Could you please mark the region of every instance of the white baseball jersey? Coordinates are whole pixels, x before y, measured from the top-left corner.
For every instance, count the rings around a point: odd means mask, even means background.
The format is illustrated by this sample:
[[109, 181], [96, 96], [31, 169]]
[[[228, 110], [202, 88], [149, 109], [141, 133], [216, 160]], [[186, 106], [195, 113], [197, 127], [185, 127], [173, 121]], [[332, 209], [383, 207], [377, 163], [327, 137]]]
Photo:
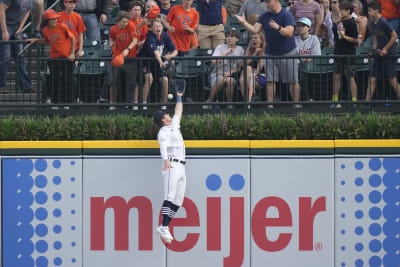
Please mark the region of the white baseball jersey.
[[[185, 165], [180, 162], [179, 161], [185, 161], [185, 150], [184, 141], [180, 129], [180, 117], [174, 115], [170, 126], [163, 126], [160, 130], [157, 138], [160, 145], [160, 151], [163, 162], [162, 168], [166, 159], [173, 159], [170, 164], [173, 167], [161, 172], [164, 178], [164, 199], [169, 201], [178, 206], [182, 206], [186, 185]], [[178, 160], [177, 162], [173, 160]]]
[[160, 149], [161, 157], [164, 160], [172, 158], [184, 161], [185, 159], [185, 150], [184, 141], [182, 135], [180, 131], [180, 117], [174, 115], [172, 120], [172, 124], [169, 126], [164, 126], [160, 129], [157, 137], [160, 145]]

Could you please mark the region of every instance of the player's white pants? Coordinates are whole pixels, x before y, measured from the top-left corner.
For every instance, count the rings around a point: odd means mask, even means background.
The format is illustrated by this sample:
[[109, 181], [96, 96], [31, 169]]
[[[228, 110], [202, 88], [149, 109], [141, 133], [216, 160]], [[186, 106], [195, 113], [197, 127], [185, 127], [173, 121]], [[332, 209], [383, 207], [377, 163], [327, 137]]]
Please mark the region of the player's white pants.
[[183, 164], [175, 162], [171, 162], [171, 166], [174, 168], [170, 168], [165, 171], [161, 171], [164, 178], [164, 200], [167, 200], [178, 206], [182, 206], [186, 186], [186, 182], [185, 167]]

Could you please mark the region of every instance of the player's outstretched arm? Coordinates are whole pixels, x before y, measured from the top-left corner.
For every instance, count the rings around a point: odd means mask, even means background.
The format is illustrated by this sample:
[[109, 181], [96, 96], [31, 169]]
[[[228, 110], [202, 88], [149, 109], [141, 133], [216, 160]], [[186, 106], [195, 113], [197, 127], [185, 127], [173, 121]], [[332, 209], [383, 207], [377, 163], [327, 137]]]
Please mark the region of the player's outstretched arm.
[[179, 116], [180, 119], [182, 116], [183, 108], [182, 99], [183, 93], [180, 92], [176, 92], [177, 98], [176, 96], [177, 102], [175, 107], [175, 111], [174, 115]]

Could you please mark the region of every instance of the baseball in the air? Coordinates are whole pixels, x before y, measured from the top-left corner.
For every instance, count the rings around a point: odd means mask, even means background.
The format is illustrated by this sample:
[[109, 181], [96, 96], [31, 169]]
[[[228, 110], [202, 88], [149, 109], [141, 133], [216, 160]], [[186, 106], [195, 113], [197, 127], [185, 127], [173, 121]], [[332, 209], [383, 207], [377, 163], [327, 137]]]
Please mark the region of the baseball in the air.
[[168, 94], [168, 99], [171, 100], [173, 99], [173, 94], [171, 93]]

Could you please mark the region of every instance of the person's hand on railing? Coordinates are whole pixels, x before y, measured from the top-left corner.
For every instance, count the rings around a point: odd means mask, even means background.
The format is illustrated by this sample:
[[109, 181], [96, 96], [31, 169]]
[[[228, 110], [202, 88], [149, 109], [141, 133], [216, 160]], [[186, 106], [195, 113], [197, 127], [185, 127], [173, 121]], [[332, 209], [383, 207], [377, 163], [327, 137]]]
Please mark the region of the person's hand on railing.
[[32, 44], [36, 43], [37, 42], [43, 42], [46, 40], [43, 38], [27, 38], [29, 39], [24, 39], [24, 42], [28, 42]]
[[72, 53], [70, 53], [69, 57], [68, 55], [68, 60], [73, 62], [75, 59], [75, 55], [73, 51]]
[[99, 20], [101, 24], [105, 24], [107, 20], [107, 16], [105, 14], [101, 14]]
[[79, 58], [83, 56], [83, 50], [82, 49], [78, 49], [77, 53], [76, 54], [76, 58]]
[[164, 56], [164, 59], [167, 61], [171, 60], [172, 57], [171, 54], [168, 54]]
[[112, 3], [115, 5], [119, 5], [119, 0], [112, 0]]

